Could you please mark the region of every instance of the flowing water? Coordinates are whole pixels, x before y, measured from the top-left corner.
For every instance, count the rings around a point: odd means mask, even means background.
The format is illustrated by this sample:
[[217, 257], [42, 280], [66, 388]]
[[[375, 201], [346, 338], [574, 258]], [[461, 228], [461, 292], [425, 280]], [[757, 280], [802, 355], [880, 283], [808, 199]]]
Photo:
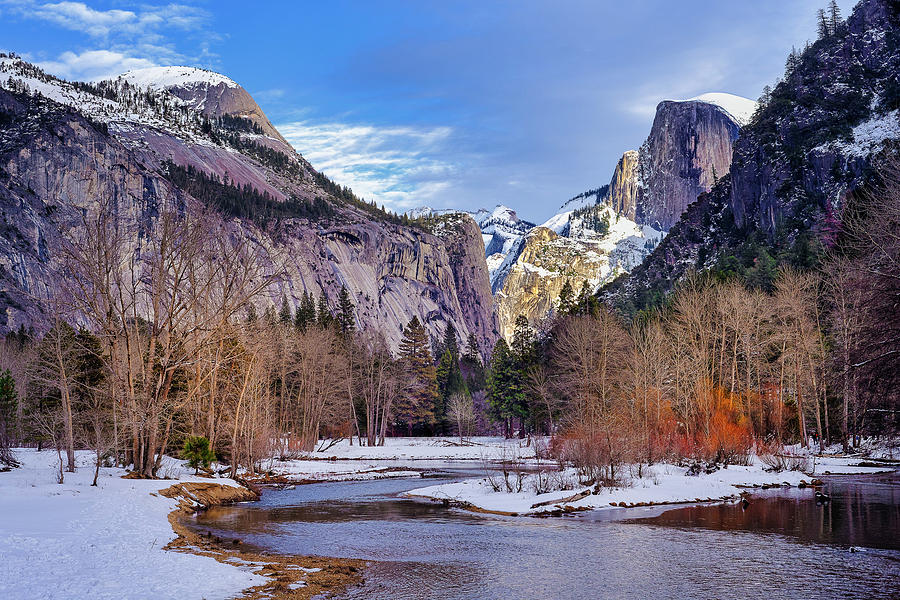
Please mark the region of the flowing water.
[[[563, 518], [521, 518], [478, 515], [428, 502], [401, 498], [402, 492], [435, 482], [419, 479], [326, 483], [264, 492], [260, 502], [212, 509], [196, 518], [195, 527], [276, 552], [371, 559], [364, 584], [349, 591], [345, 598], [447, 599], [716, 598], [900, 598], [900, 474], [828, 478], [824, 490], [832, 501], [818, 504], [810, 490], [790, 490], [755, 494], [746, 510], [740, 504], [600, 510]], [[482, 472], [460, 470], [446, 474], [447, 480], [480, 476]]]

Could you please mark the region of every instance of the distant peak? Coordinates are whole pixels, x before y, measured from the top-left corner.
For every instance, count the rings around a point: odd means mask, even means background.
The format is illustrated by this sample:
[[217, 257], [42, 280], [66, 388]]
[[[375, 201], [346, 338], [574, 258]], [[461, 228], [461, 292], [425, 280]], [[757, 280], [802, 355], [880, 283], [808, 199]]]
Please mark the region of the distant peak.
[[750, 120], [757, 107], [757, 103], [750, 99], [728, 93], [720, 92], [714, 92], [705, 94], [686, 100], [689, 102], [701, 102], [717, 106], [730, 115], [739, 125], [743, 126], [747, 124]]
[[235, 82], [229, 78], [216, 72], [198, 68], [185, 66], [170, 66], [166, 67], [154, 67], [132, 70], [121, 75], [117, 78], [134, 85], [156, 89], [164, 89], [174, 87], [182, 87], [196, 85], [216, 86], [224, 83], [226, 87], [241, 87]]

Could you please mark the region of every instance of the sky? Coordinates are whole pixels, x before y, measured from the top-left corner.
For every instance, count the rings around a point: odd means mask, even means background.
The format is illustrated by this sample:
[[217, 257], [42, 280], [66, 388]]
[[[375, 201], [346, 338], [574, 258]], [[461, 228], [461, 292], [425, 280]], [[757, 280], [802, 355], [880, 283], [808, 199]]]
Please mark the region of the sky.
[[[94, 80], [153, 65], [189, 65], [212, 69], [229, 76], [248, 90], [283, 135], [317, 168], [365, 198], [399, 212], [422, 206], [473, 210], [503, 204], [515, 209], [521, 218], [541, 223], [574, 195], [607, 183], [622, 152], [637, 148], [648, 135], [657, 103], [665, 99], [682, 100], [708, 92], [727, 92], [754, 99], [782, 73], [789, 50], [815, 38], [815, 12], [826, 0], [633, 0], [629, 2], [597, 0], [359, 1], [233, 2], [228, 0], [164, 3], [120, 1], [55, 2], [0, 0], [0, 50], [14, 51], [53, 74], [71, 80]], [[839, 0], [845, 17], [856, 2]]]

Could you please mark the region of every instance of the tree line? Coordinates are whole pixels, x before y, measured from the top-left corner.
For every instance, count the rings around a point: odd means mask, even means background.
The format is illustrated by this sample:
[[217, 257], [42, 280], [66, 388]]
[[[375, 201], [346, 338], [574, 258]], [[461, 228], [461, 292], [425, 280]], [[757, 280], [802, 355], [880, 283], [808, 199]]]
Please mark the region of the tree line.
[[336, 299], [304, 293], [293, 307], [287, 298], [257, 314], [285, 269], [255, 260], [251, 247], [215, 215], [162, 205], [150, 232], [146, 221], [131, 221], [106, 199], [65, 232], [57, 252], [68, 276], [45, 306], [51, 322], [41, 336], [21, 330], [0, 343], [0, 461], [13, 462], [9, 448], [21, 443], [56, 448], [62, 470], [73, 469], [75, 448], [94, 449], [98, 466], [106, 461], [130, 466], [138, 476], [156, 476], [164, 454], [180, 452], [186, 440], [205, 437], [213, 454], [233, 471], [259, 469], [265, 458], [293, 456], [316, 449], [321, 440], [345, 438], [375, 446], [391, 435], [468, 435], [474, 431], [553, 435], [556, 455], [590, 470], [596, 479], [615, 479], [622, 464], [685, 459], [728, 462], [743, 460], [752, 446], [777, 449], [785, 443], [857, 445], [863, 435], [896, 435], [900, 361], [900, 168], [887, 164], [879, 187], [849, 196], [839, 223], [824, 236], [829, 253], [815, 270], [780, 269], [768, 289], [716, 271], [689, 276], [661, 306], [628, 320], [604, 307], [585, 287], [577, 297], [568, 284], [554, 315], [537, 329], [521, 316], [510, 341], [498, 340], [486, 365], [474, 335], [463, 346], [452, 323], [434, 340], [418, 317], [408, 322], [395, 352], [379, 332], [358, 319], [350, 291], [343, 287]]

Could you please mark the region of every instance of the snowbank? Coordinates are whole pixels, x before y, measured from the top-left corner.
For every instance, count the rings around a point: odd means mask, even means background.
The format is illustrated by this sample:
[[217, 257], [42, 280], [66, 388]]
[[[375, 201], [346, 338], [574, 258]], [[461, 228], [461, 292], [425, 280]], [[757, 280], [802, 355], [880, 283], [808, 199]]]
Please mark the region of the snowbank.
[[523, 440], [492, 437], [475, 437], [460, 446], [458, 438], [451, 437], [417, 438], [398, 437], [385, 439], [385, 446], [359, 446], [354, 439], [352, 447], [348, 440], [343, 440], [320, 452], [315, 451], [303, 457], [314, 460], [331, 459], [380, 460], [495, 460], [515, 454], [519, 459], [533, 459], [535, 455], [534, 449]]
[[[834, 473], [875, 473], [893, 470], [891, 468], [853, 466], [860, 459], [817, 458], [814, 473], [806, 474], [794, 471], [773, 473], [765, 471], [762, 464], [758, 462], [750, 466], [733, 465], [712, 473], [693, 476], [687, 475], [687, 468], [662, 463], [646, 469], [642, 478], [634, 478], [631, 487], [604, 488], [576, 501], [560, 503], [564, 499], [593, 488], [575, 485], [572, 489], [539, 494], [534, 491], [538, 474], [525, 475], [521, 493], [497, 492], [486, 478], [419, 488], [408, 492], [409, 496], [434, 499], [491, 512], [523, 514], [531, 514], [559, 510], [562, 504], [568, 510], [599, 509], [621, 504], [664, 504], [737, 498], [742, 488], [785, 485], [794, 486], [810, 481], [815, 474]], [[570, 469], [561, 476], [577, 481], [574, 471]]]
[[[93, 455], [89, 452], [77, 452], [78, 471], [65, 474], [65, 484], [56, 483], [58, 460], [55, 451], [38, 452], [26, 448], [15, 452], [22, 467], [0, 474], [0, 598], [139, 598], [172, 599], [233, 597], [249, 587], [266, 583], [267, 579], [252, 573], [250, 567], [221, 564], [213, 558], [163, 550], [164, 546], [176, 537], [167, 517], [177, 506], [177, 500], [159, 496], [159, 491], [172, 485], [175, 481], [122, 479], [124, 469], [102, 468], [97, 488], [90, 486], [93, 476]], [[169, 459], [160, 471], [185, 483], [194, 481], [209, 483], [211, 479], [195, 478], [177, 461]], [[231, 479], [214, 479], [217, 484], [237, 486]]]

